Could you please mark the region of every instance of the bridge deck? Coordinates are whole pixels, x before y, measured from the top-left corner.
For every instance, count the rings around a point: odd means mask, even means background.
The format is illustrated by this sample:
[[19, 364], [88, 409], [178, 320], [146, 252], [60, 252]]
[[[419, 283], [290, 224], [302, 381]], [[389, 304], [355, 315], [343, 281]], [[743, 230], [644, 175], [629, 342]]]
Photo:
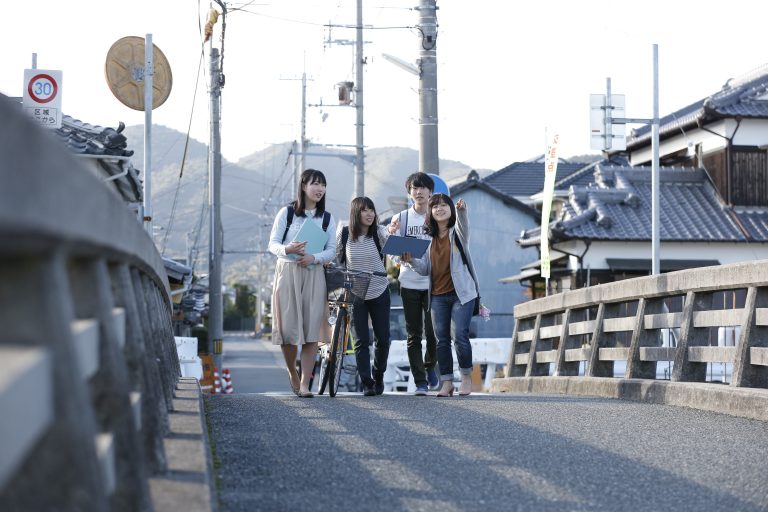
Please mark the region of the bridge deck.
[[437, 399], [394, 394], [368, 398], [357, 395], [304, 399], [282, 392], [271, 394], [238, 394], [208, 398], [208, 416], [219, 467], [221, 511], [337, 509], [394, 510], [671, 510], [765, 510], [768, 504], [765, 486], [768, 469], [768, 426], [763, 422], [690, 409], [609, 399], [543, 395], [475, 395], [468, 398]]
[[[392, 393], [377, 397], [348, 394], [300, 399], [289, 392], [277, 349], [266, 342], [242, 339], [225, 342], [225, 362], [229, 345], [236, 394], [206, 397], [212, 444], [218, 464], [220, 511], [335, 509], [394, 510], [766, 510], [768, 502], [765, 486], [768, 467], [768, 423], [692, 409], [603, 398], [505, 393], [500, 395], [474, 394], [467, 398], [440, 399]], [[248, 384], [248, 374], [270, 376]], [[265, 392], [241, 393], [248, 388]]]

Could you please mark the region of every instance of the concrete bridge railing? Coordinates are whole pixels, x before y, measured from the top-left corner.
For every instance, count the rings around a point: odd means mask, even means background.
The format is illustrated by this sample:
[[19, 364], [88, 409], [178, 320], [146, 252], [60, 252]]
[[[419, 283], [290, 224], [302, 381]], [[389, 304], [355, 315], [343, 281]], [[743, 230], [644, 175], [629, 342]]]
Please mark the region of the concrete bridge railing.
[[162, 472], [166, 465], [163, 437], [168, 430], [168, 416], [179, 373], [171, 322], [170, 296], [163, 262], [148, 235], [118, 197], [67, 152], [53, 136], [29, 122], [19, 107], [0, 95], [0, 231], [0, 452], [0, 510], [151, 510], [148, 476]]
[[[505, 371], [506, 378], [494, 380], [493, 390], [560, 392], [614, 396], [685, 405], [768, 420], [768, 261], [763, 260], [683, 271], [616, 282], [562, 293], [515, 306], [516, 325], [513, 333], [511, 354]], [[707, 367], [713, 363], [733, 365], [728, 385], [707, 382]], [[738, 338], [732, 347], [717, 341], [724, 328], [735, 328]], [[663, 382], [657, 379], [659, 363], [672, 365], [671, 380]], [[661, 331], [674, 331], [673, 343], [662, 342]], [[617, 362], [625, 364], [624, 374], [614, 379], [614, 369]], [[751, 410], [759, 405], [761, 411]]]

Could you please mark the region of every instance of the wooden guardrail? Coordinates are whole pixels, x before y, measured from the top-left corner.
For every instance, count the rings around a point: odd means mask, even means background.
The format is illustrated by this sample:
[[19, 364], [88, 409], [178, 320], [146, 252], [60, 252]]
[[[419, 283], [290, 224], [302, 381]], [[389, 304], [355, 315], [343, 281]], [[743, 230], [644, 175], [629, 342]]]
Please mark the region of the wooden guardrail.
[[67, 152], [53, 136], [29, 122], [17, 104], [0, 95], [0, 229], [0, 489], [0, 510], [152, 510], [148, 477], [165, 471], [166, 461], [163, 442], [179, 370], [172, 329], [170, 297], [163, 262], [148, 235], [118, 197]]
[[[732, 365], [732, 373], [725, 382], [732, 388], [768, 388], [768, 261], [763, 260], [689, 270], [616, 282], [562, 293], [515, 306], [516, 323], [512, 339], [512, 348], [505, 373], [507, 379], [544, 377], [613, 378], [615, 361], [626, 362], [624, 374], [615, 376], [624, 379], [657, 379], [657, 363], [672, 364], [671, 382], [708, 382], [707, 366], [717, 362]], [[724, 328], [735, 328], [738, 338], [732, 347], [718, 342], [718, 332], [722, 333]], [[661, 331], [673, 330], [675, 343], [662, 343]], [[500, 380], [496, 389], [504, 388]]]

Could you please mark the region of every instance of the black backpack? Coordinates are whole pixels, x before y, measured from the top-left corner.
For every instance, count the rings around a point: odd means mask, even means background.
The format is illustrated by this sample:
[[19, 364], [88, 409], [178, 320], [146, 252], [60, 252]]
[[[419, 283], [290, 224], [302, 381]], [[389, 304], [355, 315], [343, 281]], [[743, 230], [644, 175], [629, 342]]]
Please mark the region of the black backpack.
[[[284, 243], [293, 220], [295, 213], [293, 205], [287, 205], [287, 221], [285, 230], [282, 239], [281, 243]], [[330, 222], [330, 213], [324, 210], [323, 215], [322, 229], [326, 232]]]
[[[346, 262], [346, 246], [349, 236], [349, 226], [343, 226], [341, 234], [341, 243], [340, 247], [337, 247], [337, 255], [340, 263], [345, 266]], [[383, 261], [384, 258], [380, 244], [378, 233], [373, 237], [378, 252]]]

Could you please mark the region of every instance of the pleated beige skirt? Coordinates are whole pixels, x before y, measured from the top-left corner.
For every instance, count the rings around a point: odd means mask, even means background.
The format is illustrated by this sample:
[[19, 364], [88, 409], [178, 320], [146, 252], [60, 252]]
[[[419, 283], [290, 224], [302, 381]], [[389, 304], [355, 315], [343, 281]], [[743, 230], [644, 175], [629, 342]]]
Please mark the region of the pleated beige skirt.
[[328, 342], [331, 334], [328, 322], [328, 307], [325, 277], [322, 265], [312, 265], [308, 267], [302, 267], [297, 264], [278, 259], [275, 272], [272, 299], [272, 343], [276, 345], [300, 345], [319, 341]]

